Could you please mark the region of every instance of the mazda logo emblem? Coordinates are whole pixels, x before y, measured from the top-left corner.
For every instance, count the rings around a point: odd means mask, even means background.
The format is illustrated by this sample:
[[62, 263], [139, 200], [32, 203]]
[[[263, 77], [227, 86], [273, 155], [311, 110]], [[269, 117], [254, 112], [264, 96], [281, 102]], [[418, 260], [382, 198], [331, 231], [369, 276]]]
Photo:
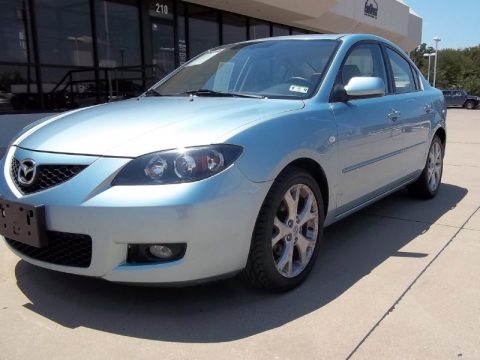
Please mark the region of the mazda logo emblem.
[[36, 174], [37, 166], [34, 160], [30, 159], [25, 159], [20, 162], [18, 171], [17, 175], [17, 179], [20, 184], [24, 186], [27, 186], [32, 185], [35, 180]]

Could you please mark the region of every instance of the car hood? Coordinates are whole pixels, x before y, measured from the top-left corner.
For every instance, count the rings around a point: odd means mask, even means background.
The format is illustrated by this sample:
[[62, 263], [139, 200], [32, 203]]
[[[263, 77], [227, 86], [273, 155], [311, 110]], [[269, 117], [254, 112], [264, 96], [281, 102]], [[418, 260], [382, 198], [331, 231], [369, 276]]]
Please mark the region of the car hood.
[[305, 104], [300, 100], [291, 100], [203, 97], [144, 97], [142, 98], [95, 106], [70, 112], [51, 118], [32, 127], [19, 136], [13, 144], [23, 148], [39, 151], [103, 156], [136, 157], [143, 154], [166, 149], [211, 144], [219, 141], [222, 136], [255, 121], [269, 118], [280, 113], [301, 109]]

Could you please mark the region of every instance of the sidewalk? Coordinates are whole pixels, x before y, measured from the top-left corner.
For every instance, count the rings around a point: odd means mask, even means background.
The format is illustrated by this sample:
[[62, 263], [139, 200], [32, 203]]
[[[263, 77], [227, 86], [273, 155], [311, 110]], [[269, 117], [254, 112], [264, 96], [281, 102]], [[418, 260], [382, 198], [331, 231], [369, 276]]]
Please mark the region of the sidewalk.
[[450, 110], [448, 120], [448, 141], [444, 182], [466, 187], [468, 192], [461, 202], [437, 221], [439, 225], [450, 228], [454, 231], [449, 240], [399, 297], [389, 313], [379, 321], [369, 334], [364, 337], [353, 357], [357, 359], [421, 359], [480, 359], [480, 353], [480, 260], [480, 158], [480, 111]]

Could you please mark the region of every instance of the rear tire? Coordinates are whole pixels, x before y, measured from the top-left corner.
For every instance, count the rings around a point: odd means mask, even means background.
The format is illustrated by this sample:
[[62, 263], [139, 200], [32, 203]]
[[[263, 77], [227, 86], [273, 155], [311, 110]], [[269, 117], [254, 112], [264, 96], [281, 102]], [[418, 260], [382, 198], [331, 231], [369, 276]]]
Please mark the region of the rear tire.
[[468, 101], [466, 101], [464, 107], [469, 110], [471, 110], [475, 109], [475, 102], [470, 100]]
[[243, 272], [243, 278], [249, 281], [254, 286], [274, 292], [281, 292], [290, 290], [302, 283], [311, 270], [319, 251], [319, 245], [323, 235], [324, 209], [323, 201], [320, 189], [314, 178], [307, 172], [299, 168], [291, 168], [281, 173], [272, 186], [260, 210], [253, 233], [251, 247], [246, 267]]
[[444, 147], [439, 137], [435, 135], [430, 146], [426, 164], [420, 176], [416, 181], [406, 187], [408, 191], [412, 196], [419, 198], [428, 199], [435, 197], [439, 189], [443, 172], [443, 167]]

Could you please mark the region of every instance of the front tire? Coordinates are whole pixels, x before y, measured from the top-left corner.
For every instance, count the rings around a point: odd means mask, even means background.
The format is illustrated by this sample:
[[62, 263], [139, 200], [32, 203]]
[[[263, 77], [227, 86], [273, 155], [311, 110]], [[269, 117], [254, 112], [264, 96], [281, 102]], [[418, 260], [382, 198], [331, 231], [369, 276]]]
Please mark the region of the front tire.
[[407, 186], [407, 190], [412, 196], [425, 199], [429, 199], [435, 197], [438, 192], [440, 186], [443, 173], [443, 169], [444, 147], [439, 137], [435, 135], [432, 141], [425, 166], [420, 177], [413, 183]]
[[291, 290], [297, 286], [304, 280], [311, 270], [318, 254], [320, 240], [322, 239], [324, 218], [323, 201], [320, 189], [316, 181], [308, 172], [298, 168], [291, 168], [281, 173], [272, 186], [262, 206], [255, 225], [249, 257], [243, 275], [254, 286], [271, 291], [278, 292]]

